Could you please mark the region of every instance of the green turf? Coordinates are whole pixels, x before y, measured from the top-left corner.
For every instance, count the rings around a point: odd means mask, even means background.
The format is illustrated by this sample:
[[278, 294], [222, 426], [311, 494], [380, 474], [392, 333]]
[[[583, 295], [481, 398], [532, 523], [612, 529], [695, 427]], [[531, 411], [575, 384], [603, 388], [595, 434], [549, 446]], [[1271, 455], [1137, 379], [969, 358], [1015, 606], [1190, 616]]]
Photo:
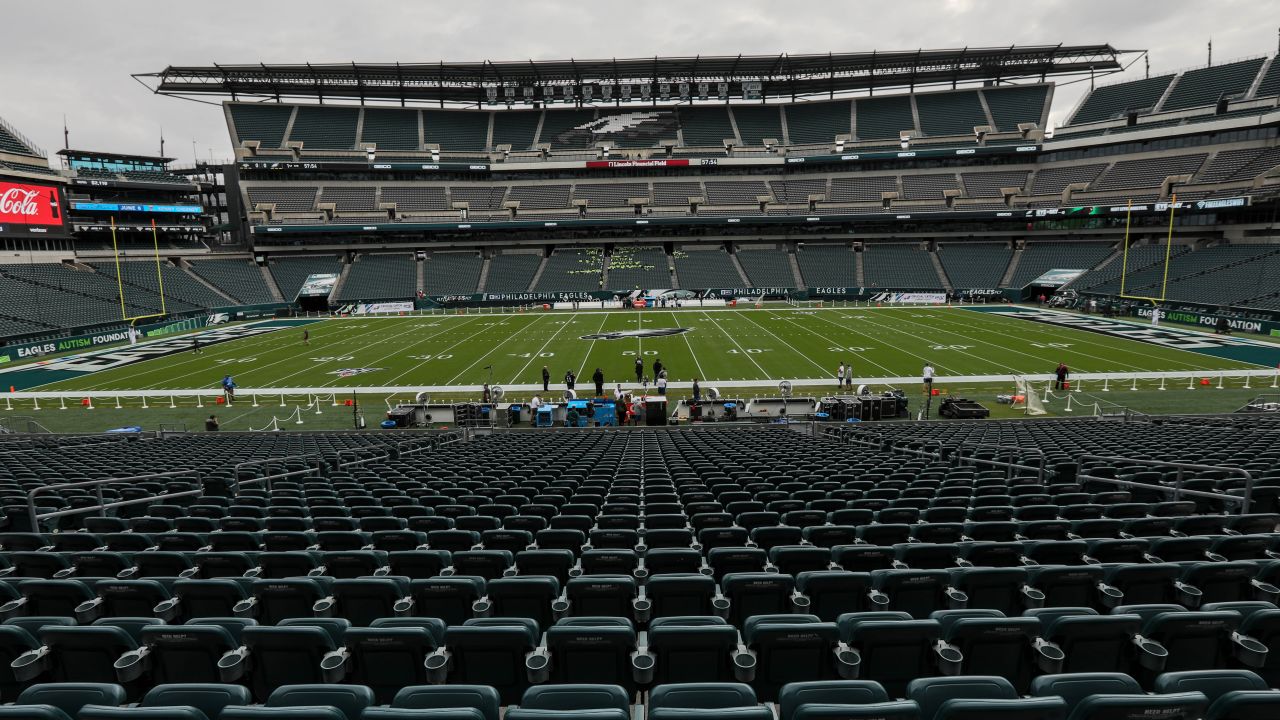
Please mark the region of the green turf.
[[[1256, 366], [1224, 358], [956, 308], [768, 309], [745, 310], [603, 311], [452, 315], [324, 320], [309, 325], [310, 346], [301, 344], [302, 328], [296, 327], [207, 347], [202, 354], [182, 353], [40, 386], [40, 390], [158, 390], [215, 388], [223, 374], [231, 373], [241, 388], [335, 388], [410, 386], [474, 386], [488, 381], [507, 386], [540, 383], [541, 366], [548, 365], [554, 385], [572, 368], [584, 388], [596, 366], [602, 368], [609, 384], [634, 381], [634, 360], [639, 354], [649, 374], [654, 358], [661, 358], [673, 383], [700, 378], [704, 384], [787, 379], [800, 380], [833, 378], [837, 363], [850, 361], [858, 378], [915, 377], [926, 360], [933, 363], [940, 377], [1048, 373], [1062, 360], [1077, 372], [1179, 371], [1252, 368]], [[611, 331], [688, 327], [690, 332], [667, 337], [586, 340], [580, 336]], [[343, 378], [333, 373], [351, 367], [371, 370]]]

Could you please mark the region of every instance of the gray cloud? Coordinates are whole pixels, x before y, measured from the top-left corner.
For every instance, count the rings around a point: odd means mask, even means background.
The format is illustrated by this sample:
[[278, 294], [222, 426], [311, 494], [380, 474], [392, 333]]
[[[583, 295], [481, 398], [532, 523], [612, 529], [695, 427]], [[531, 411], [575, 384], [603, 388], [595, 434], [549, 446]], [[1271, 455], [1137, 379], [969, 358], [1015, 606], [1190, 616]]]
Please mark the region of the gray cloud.
[[[0, 35], [6, 48], [0, 68], [0, 114], [50, 152], [62, 146], [62, 116], [66, 114], [73, 147], [155, 154], [163, 125], [168, 155], [190, 162], [193, 142], [200, 157], [229, 158], [231, 151], [223, 118], [217, 107], [151, 95], [129, 76], [175, 64], [278, 62], [370, 62], [591, 57], [795, 53], [1031, 44], [1109, 42], [1118, 48], [1150, 50], [1153, 73], [1205, 64], [1207, 40], [1213, 38], [1215, 62], [1276, 52], [1275, 0], [1166, 0], [1158, 4], [1128, 0], [900, 0], [890, 3], [849, 0], [703, 0], [696, 2], [613, 0], [479, 0], [472, 3], [310, 0], [230, 0], [202, 5], [161, 0], [104, 3], [66, 0], [58, 3], [6, 3]], [[1085, 89], [1081, 84], [1058, 88], [1054, 117], [1061, 120]], [[1123, 76], [1141, 77], [1141, 61]]]

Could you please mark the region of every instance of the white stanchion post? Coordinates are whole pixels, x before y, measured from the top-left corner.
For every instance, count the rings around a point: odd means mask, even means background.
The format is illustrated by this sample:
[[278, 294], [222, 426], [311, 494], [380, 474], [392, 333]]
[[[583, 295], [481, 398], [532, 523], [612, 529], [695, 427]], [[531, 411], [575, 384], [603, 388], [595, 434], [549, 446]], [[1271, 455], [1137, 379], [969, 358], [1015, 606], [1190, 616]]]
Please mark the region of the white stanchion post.
[[202, 396], [197, 392], [196, 397], [197, 403], [196, 407], [199, 408], [203, 408], [202, 400]]
[[1137, 391], [1138, 389], [1138, 377], [1135, 375], [1132, 382], [1131, 391]]
[[302, 407], [298, 406], [295, 411], [297, 418], [294, 424], [304, 424], [302, 417]]
[[116, 396], [115, 401], [116, 399], [115, 409], [122, 409], [121, 401], [120, 396]]
[[1251, 375], [1247, 374], [1245, 376], [1245, 382], [1242, 389], [1251, 389]]
[[1109, 387], [1109, 376], [1108, 378], [1104, 378], [1104, 386], [1101, 390], [1101, 392], [1110, 392]]
[[256, 393], [251, 393], [251, 403], [252, 401], [251, 407], [255, 407], [253, 408], [259, 407], [259, 405], [256, 399]]
[[1273, 376], [1273, 382], [1271, 386], [1272, 389], [1280, 388], [1280, 368], [1278, 368], [1276, 373]]
[[280, 395], [280, 407], [286, 407], [285, 398], [284, 394], [282, 392]]
[[169, 396], [170, 402], [170, 408], [172, 409], [176, 408], [176, 404], [175, 401], [176, 396], [175, 395], [171, 395]]
[[87, 401], [86, 409], [91, 410], [95, 409], [94, 408], [92, 398], [91, 396], [90, 396], [86, 398], [88, 402]]
[[1046, 382], [1043, 393], [1042, 399], [1042, 403], [1045, 403], [1049, 402], [1051, 396], [1050, 387], [1050, 383]]
[[1160, 386], [1157, 390], [1164, 391], [1166, 390], [1166, 378], [1162, 376], [1161, 378], [1161, 382]]
[[1073, 382], [1073, 392], [1078, 392], [1076, 393], [1082, 392], [1082, 388], [1083, 380], [1077, 380]]
[[1194, 390], [1195, 388], [1195, 378], [1193, 377], [1189, 377], [1189, 381], [1187, 389], [1190, 390]]
[[6, 407], [6, 411], [12, 411], [11, 400], [8, 396], [5, 397]]
[[141, 405], [141, 409], [149, 409], [147, 397], [144, 393], [141, 397], [142, 402]]
[[1074, 411], [1072, 407], [1073, 398], [1069, 392], [1067, 395], [1067, 403], [1064, 411], [1069, 413]]
[[59, 397], [60, 405], [59, 409], [62, 410], [66, 410], [67, 408], [65, 404], [65, 399], [64, 395]]
[[39, 398], [33, 398], [33, 405], [32, 407], [33, 411], [37, 411], [41, 410], [39, 403]]
[[1224, 375], [1220, 374], [1218, 377], [1218, 383], [1216, 389], [1222, 390], [1224, 386], [1224, 379]]

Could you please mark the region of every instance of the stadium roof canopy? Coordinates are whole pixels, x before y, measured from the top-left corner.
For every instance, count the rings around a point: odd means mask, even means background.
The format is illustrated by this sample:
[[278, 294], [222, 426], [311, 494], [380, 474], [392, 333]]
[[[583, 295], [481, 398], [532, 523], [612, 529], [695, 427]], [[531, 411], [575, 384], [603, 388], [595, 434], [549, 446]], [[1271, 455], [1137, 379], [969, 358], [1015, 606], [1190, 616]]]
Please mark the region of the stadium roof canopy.
[[[134, 75], [156, 93], [181, 97], [212, 96], [234, 99], [328, 99], [477, 104], [494, 101], [493, 89], [503, 88], [499, 103], [543, 101], [545, 89], [579, 86], [642, 87], [657, 100], [656, 84], [733, 83], [732, 97], [744, 97], [743, 83], [759, 83], [758, 98], [784, 98], [936, 85], [1027, 80], [1086, 74], [1106, 74], [1122, 69], [1120, 57], [1127, 53], [1107, 45], [1056, 45], [880, 52], [636, 58], [591, 60], [443, 62], [422, 64], [327, 64], [171, 66], [159, 72]], [[504, 88], [515, 88], [509, 96]]]

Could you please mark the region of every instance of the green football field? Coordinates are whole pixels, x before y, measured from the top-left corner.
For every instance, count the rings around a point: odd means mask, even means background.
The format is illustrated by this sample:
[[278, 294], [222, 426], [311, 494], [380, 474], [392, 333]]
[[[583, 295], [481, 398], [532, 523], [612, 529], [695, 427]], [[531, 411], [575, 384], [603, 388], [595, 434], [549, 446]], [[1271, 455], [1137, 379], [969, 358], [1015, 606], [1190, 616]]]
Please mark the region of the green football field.
[[[267, 322], [206, 331], [207, 343], [199, 354], [190, 351], [190, 338], [165, 339], [170, 351], [154, 357], [128, 357], [139, 348], [116, 349], [5, 369], [0, 381], [19, 390], [120, 391], [215, 389], [226, 373], [243, 389], [407, 388], [470, 389], [488, 381], [517, 392], [541, 387], [541, 367], [549, 368], [553, 388], [562, 387], [566, 370], [578, 374], [578, 389], [589, 388], [595, 367], [603, 369], [609, 390], [617, 383], [635, 386], [635, 359], [641, 357], [647, 376], [660, 358], [674, 388], [698, 378], [703, 385], [768, 387], [783, 379], [810, 386], [833, 385], [837, 364], [851, 363], [856, 380], [891, 386], [914, 382], [928, 361], [941, 379], [1051, 373], [1060, 360], [1077, 373], [1114, 373], [1260, 370], [1276, 367], [1278, 346], [1239, 339], [1217, 341], [1211, 334], [1166, 329], [1173, 339], [1122, 336], [1147, 330], [1138, 323], [1115, 323], [1120, 334], [1087, 330], [1031, 319], [1032, 311], [983, 312], [965, 308], [799, 308], [783, 305], [759, 309], [600, 310], [362, 318]], [[255, 327], [259, 333], [218, 342], [218, 332]], [[1081, 316], [1060, 313], [1068, 321]]]

